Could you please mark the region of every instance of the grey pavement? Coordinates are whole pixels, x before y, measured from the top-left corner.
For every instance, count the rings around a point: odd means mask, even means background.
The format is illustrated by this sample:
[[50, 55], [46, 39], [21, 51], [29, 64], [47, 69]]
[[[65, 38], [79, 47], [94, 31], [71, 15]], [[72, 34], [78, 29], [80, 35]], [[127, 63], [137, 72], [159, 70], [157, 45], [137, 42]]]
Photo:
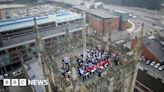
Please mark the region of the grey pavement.
[[[6, 88], [6, 92], [33, 92], [31, 86], [21, 86], [23, 87], [19, 86], [10, 86]], [[16, 77], [19, 79], [23, 78], [21, 79], [27, 78], [23, 75], [21, 76]]]
[[30, 86], [23, 87], [17, 86], [13, 87], [15, 86], [11, 86], [10, 88], [9, 86], [9, 92], [32, 92], [32, 90]]

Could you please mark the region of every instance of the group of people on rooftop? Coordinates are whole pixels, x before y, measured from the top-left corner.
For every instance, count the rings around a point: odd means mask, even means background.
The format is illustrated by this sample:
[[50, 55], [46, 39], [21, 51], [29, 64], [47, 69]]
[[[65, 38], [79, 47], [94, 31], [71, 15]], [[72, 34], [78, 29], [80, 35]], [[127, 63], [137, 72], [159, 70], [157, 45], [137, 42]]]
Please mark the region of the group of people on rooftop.
[[78, 64], [78, 73], [80, 77], [82, 77], [83, 80], [88, 79], [86, 78], [93, 77], [91, 76], [97, 74], [99, 78], [100, 77], [101, 77], [102, 70], [103, 72], [106, 68], [107, 69], [108, 66], [111, 66], [112, 68], [112, 57], [115, 61], [119, 62], [117, 61], [119, 57], [118, 58], [118, 54], [112, 52], [104, 51], [106, 50], [96, 49], [89, 49], [91, 50], [87, 50], [85, 53], [86, 57], [85, 55], [85, 60], [82, 58], [84, 58], [84, 54], [80, 54], [76, 61]]
[[[78, 76], [79, 76], [84, 80], [85, 80], [97, 74], [99, 78], [100, 76], [101, 78], [101, 73], [110, 66], [111, 67], [112, 67], [112, 63], [116, 63], [114, 64], [117, 65], [119, 64], [119, 55], [116, 53], [112, 51], [106, 51], [101, 49], [95, 48], [94, 49], [90, 49], [88, 50], [76, 57], [77, 72]], [[64, 59], [63, 60], [64, 67], [63, 65], [62, 70], [62, 75], [67, 78], [71, 78], [71, 66], [70, 62], [73, 62], [69, 60], [71, 59], [66, 58]]]
[[62, 65], [61, 72], [64, 77], [69, 80], [71, 79], [71, 68], [70, 59], [67, 57], [65, 57], [62, 61]]

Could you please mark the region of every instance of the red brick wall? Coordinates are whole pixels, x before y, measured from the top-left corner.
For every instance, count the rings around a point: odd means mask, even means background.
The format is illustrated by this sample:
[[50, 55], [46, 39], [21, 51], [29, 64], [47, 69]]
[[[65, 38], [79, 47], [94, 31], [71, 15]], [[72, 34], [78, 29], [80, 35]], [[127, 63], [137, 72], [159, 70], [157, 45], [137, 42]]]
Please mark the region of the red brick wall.
[[[154, 60], [155, 61], [159, 63], [160, 63], [159, 59], [154, 56], [142, 43], [142, 47], [143, 51], [142, 55], [145, 56], [146, 59]], [[131, 48], [133, 51], [136, 46], [137, 44], [137, 39], [133, 39], [131, 44]]]
[[91, 24], [92, 28], [93, 28], [98, 32], [103, 32], [104, 28], [103, 30], [103, 19], [97, 18], [99, 17], [91, 16]]
[[120, 25], [120, 30], [122, 31], [126, 31], [126, 30], [128, 26], [128, 21], [122, 21]]
[[91, 16], [91, 24], [92, 28], [93, 28], [98, 32], [103, 32], [104, 31], [105, 32], [118, 30], [119, 26], [119, 17], [114, 18], [110, 19], [104, 19], [104, 20], [101, 18], [93, 16]]
[[133, 39], [131, 43], [131, 50], [134, 50], [137, 44], [138, 40], [137, 39]]
[[143, 44], [143, 53], [142, 53], [145, 57], [147, 59], [153, 60], [159, 63], [160, 63], [159, 59], [154, 56]]
[[105, 30], [104, 28], [105, 32], [113, 31], [118, 30], [119, 26], [119, 17], [115, 17], [117, 18], [107, 19], [106, 18], [104, 26]]

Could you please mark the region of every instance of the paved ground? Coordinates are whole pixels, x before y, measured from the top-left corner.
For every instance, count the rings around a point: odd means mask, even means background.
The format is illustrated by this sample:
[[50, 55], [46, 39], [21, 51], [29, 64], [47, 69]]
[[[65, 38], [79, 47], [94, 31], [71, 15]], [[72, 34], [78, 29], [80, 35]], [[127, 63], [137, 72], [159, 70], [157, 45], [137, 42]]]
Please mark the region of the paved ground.
[[30, 86], [25, 86], [27, 87], [9, 87], [9, 91], [7, 92], [32, 92], [32, 90]]

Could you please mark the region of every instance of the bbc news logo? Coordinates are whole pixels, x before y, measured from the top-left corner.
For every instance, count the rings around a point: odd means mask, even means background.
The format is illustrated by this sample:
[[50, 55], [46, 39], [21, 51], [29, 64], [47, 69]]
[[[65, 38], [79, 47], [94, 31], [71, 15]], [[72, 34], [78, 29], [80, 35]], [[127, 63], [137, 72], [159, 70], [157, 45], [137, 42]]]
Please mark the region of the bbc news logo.
[[34, 80], [20, 79], [4, 79], [3, 82], [3, 86], [21, 86], [34, 85], [48, 85], [48, 80]]

